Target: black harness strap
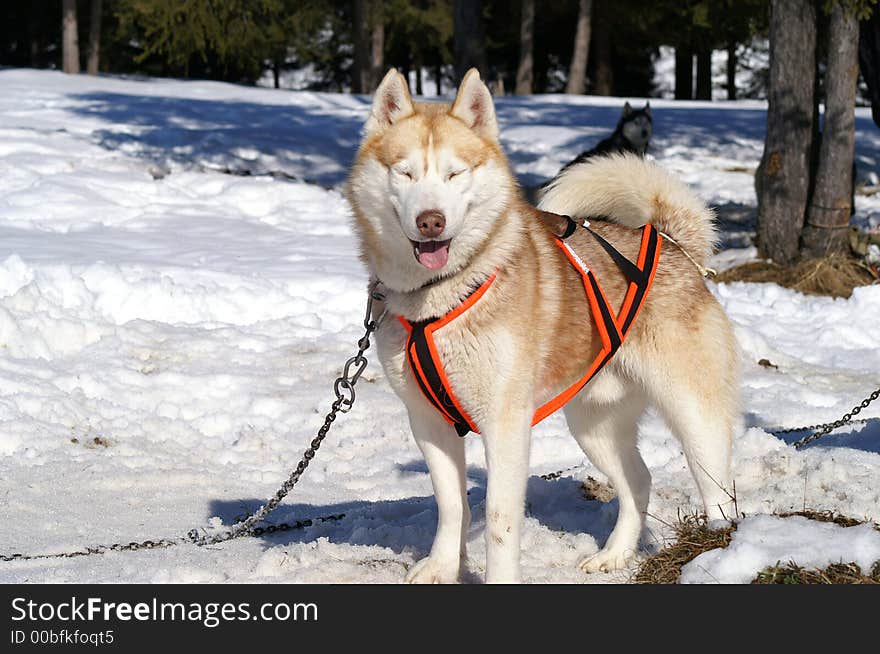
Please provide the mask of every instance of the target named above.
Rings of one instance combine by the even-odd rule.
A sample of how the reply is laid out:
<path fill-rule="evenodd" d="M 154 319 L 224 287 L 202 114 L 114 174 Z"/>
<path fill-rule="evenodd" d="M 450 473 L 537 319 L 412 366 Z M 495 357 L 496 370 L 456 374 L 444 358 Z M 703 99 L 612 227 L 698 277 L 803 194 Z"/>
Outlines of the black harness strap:
<path fill-rule="evenodd" d="M 574 234 L 578 227 L 578 223 L 569 216 L 563 216 L 567 221 L 564 232 L 558 238 L 564 240 L 568 238 Z"/>
<path fill-rule="evenodd" d="M 567 223 L 557 223 L 562 234 L 556 244 L 568 251 L 569 260 L 579 271 L 588 287 L 592 314 L 601 332 L 607 336 L 603 348 L 582 380 L 539 408 L 532 423 L 537 422 L 556 410 L 592 379 L 616 353 L 641 307 L 657 266 L 660 245 L 658 231 L 651 224 L 644 225 L 638 264 L 631 262 L 599 234 L 585 227 L 618 266 L 630 284 L 620 315 L 616 315 L 609 305 L 594 274 L 563 241 L 575 232 L 579 224 L 569 217 L 546 214 L 556 220 L 565 218 Z M 455 429 L 459 437 L 478 429 L 461 407 L 450 389 L 433 343 L 433 332 L 455 318 L 477 301 L 495 279 L 494 275 L 477 288 L 472 289 L 460 305 L 441 317 L 411 323 L 403 318 L 398 318 L 409 333 L 406 343 L 406 357 L 419 389 L 426 398 Z"/>
<path fill-rule="evenodd" d="M 451 400 L 449 393 L 439 374 L 435 361 L 431 354 L 424 329 L 434 320 L 426 320 L 410 324 L 411 330 L 406 345 L 406 353 L 414 376 L 423 394 L 429 401 L 455 428 L 459 436 L 464 436 L 472 430 L 466 419 Z"/>
<path fill-rule="evenodd" d="M 591 271 L 586 274 L 596 298 L 602 321 L 605 326 L 609 336 L 611 348 L 606 361 L 617 351 L 622 343 L 623 336 L 616 322 L 612 312 L 605 299 L 594 275 Z"/>
<path fill-rule="evenodd" d="M 644 229 L 649 230 L 647 247 L 644 251 L 645 255 L 645 260 L 640 269 L 636 268 L 639 272 L 640 280 L 629 278 L 636 283 L 636 291 L 633 301 L 621 327 L 621 331 L 623 335 L 627 333 L 631 325 L 644 301 L 644 297 L 650 285 L 652 271 L 656 270 L 659 242 L 659 233 L 653 226 L 647 225 Z"/>
<path fill-rule="evenodd" d="M 649 284 L 650 275 L 653 270 L 658 251 L 659 232 L 651 225 L 645 225 L 644 229 L 648 231 L 648 242 L 645 252 L 645 260 L 641 265 L 636 265 L 624 256 L 602 236 L 593 230 L 585 222 L 584 227 L 596 240 L 618 266 L 627 279 L 637 285 L 636 293 L 630 309 L 625 317 L 620 330 L 622 334 L 626 334 L 640 307 Z M 563 216 L 569 221 L 564 235 L 559 237 L 564 240 L 576 231 L 571 226 L 577 227 L 578 223 L 569 216 Z M 603 220 L 602 217 L 595 220 Z"/>
<path fill-rule="evenodd" d="M 623 255 L 602 236 L 588 227 L 584 228 L 594 237 L 599 244 L 610 256 L 629 280 L 641 286 L 646 284 L 647 280 L 647 274 Z"/>

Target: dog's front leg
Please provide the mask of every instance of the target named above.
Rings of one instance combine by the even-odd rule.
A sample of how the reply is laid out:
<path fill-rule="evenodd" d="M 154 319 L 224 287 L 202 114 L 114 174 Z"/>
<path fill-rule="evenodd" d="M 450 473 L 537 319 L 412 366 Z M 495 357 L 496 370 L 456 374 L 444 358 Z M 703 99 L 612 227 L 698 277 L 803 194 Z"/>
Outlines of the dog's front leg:
<path fill-rule="evenodd" d="M 430 555 L 415 564 L 406 575 L 407 583 L 455 583 L 459 579 L 462 564 L 466 559 L 466 540 L 470 519 L 470 512 L 467 502 L 464 439 L 459 437 L 453 428 L 445 422 L 433 408 L 426 405 L 410 408 L 410 421 L 412 432 L 428 466 L 438 508 L 438 525 Z"/>
<path fill-rule="evenodd" d="M 507 406 L 505 413 L 483 430 L 483 438 L 486 455 L 488 477 L 486 507 L 486 527 L 485 531 L 487 551 L 486 583 L 517 583 L 520 579 L 520 535 L 524 512 L 524 507 L 529 464 L 529 451 L 531 427 L 531 414 L 524 409 L 529 403 L 524 402 L 516 406 Z"/>

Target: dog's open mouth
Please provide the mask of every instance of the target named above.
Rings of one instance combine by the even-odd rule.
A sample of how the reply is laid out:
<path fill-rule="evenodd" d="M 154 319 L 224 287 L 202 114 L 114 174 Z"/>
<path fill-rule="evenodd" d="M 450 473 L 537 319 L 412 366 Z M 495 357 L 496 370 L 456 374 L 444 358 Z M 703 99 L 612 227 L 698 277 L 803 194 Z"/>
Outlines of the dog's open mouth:
<path fill-rule="evenodd" d="M 422 242 L 412 241 L 414 254 L 418 262 L 422 265 L 431 270 L 440 270 L 447 264 L 451 239 L 442 241 L 426 241 Z"/>

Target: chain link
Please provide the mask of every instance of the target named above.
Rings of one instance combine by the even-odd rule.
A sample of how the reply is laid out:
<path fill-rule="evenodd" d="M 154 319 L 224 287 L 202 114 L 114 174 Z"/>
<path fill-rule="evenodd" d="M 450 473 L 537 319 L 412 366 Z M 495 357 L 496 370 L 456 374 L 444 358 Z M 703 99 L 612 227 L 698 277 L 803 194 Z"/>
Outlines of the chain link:
<path fill-rule="evenodd" d="M 865 423 L 869 419 L 854 419 L 862 410 L 880 397 L 880 388 L 878 388 L 862 401 L 839 419 L 835 421 L 827 423 L 793 428 L 774 430 L 767 430 L 772 434 L 777 435 L 781 434 L 808 431 L 815 432 L 797 441 L 793 445 L 796 449 L 800 449 L 808 444 L 825 436 L 834 430 L 847 424 L 858 423 Z"/>
<path fill-rule="evenodd" d="M 364 335 L 357 343 L 358 350 L 356 355 L 346 361 L 341 376 L 335 380 L 334 391 L 336 398 L 317 433 L 294 470 L 273 496 L 262 506 L 252 514 L 239 520 L 225 531 L 210 533 L 193 528 L 183 537 L 93 546 L 62 553 L 28 555 L 20 553 L 0 554 L 0 561 L 30 560 L 80 557 L 119 551 L 136 551 L 144 549 L 161 549 L 183 544 L 190 544 L 201 547 L 220 543 L 247 536 L 256 537 L 267 534 L 305 528 L 321 522 L 341 520 L 345 514 L 338 514 L 288 523 L 269 524 L 264 527 L 257 525 L 265 520 L 278 506 L 298 482 L 323 442 L 338 414 L 350 411 L 356 401 L 355 386 L 368 364 L 364 353 L 370 346 L 370 337 L 381 325 L 387 313 L 386 308 L 373 320 L 373 301 L 382 302 L 386 298 L 378 289 L 378 281 L 373 281 L 369 288 L 366 312 L 363 323 L 365 331 Z"/>
<path fill-rule="evenodd" d="M 364 353 L 370 346 L 370 336 L 379 328 L 387 313 L 385 308 L 376 319 L 372 318 L 373 301 L 384 301 L 384 296 L 378 289 L 378 281 L 370 285 L 364 324 L 365 334 L 357 343 L 357 354 L 346 361 L 341 376 L 334 381 L 335 400 L 325 420 L 294 470 L 273 496 L 255 512 L 239 520 L 227 530 L 219 533 L 200 533 L 198 529 L 193 529 L 184 537 L 94 546 L 62 553 L 32 555 L 17 553 L 6 555 L 0 553 L 0 561 L 30 560 L 81 557 L 115 551 L 136 551 L 144 549 L 161 549 L 183 544 L 190 544 L 201 547 L 225 542 L 245 536 L 257 537 L 266 534 L 306 528 L 322 522 L 341 520 L 345 514 L 337 514 L 287 523 L 268 524 L 265 528 L 256 526 L 272 513 L 298 482 L 323 442 L 338 414 L 350 411 L 356 401 L 355 386 L 368 364 Z M 817 430 L 793 444 L 798 450 L 845 424 L 867 422 L 867 419 L 853 419 L 865 408 L 880 397 L 880 387 L 838 420 L 829 423 L 768 431 L 774 435 Z M 553 480 L 581 466 L 541 475 L 542 479 Z"/>

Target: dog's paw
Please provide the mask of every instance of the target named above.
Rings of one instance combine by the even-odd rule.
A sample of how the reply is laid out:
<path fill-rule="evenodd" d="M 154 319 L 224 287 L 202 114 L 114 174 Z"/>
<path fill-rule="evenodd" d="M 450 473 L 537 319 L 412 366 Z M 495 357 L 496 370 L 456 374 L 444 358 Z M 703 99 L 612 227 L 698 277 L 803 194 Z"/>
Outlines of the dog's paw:
<path fill-rule="evenodd" d="M 450 584 L 457 583 L 459 579 L 460 566 L 458 561 L 450 562 L 444 562 L 429 556 L 419 561 L 412 566 L 405 577 L 405 582 L 412 584 Z"/>
<path fill-rule="evenodd" d="M 623 550 L 606 548 L 592 556 L 581 559 L 578 563 L 578 567 L 586 573 L 603 572 L 607 573 L 612 572 L 626 568 L 636 555 L 636 551 L 629 549 Z"/>

